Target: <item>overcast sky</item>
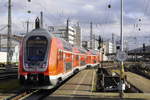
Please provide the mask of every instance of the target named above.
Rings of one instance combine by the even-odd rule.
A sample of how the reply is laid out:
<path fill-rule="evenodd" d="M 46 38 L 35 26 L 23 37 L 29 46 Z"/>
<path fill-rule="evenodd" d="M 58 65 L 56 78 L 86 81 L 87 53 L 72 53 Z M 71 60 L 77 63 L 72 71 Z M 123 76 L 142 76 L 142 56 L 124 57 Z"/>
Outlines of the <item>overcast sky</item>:
<path fill-rule="evenodd" d="M 45 26 L 58 25 L 65 25 L 66 23 L 66 19 L 69 18 L 72 25 L 76 24 L 78 22 L 80 23 L 82 30 L 82 34 L 85 35 L 89 34 L 89 24 L 92 20 L 93 24 L 93 32 L 96 34 L 100 34 L 103 36 L 111 36 L 112 33 L 119 35 L 120 33 L 120 1 L 122 0 L 31 0 L 31 2 L 27 2 L 27 0 L 12 0 L 12 13 L 13 29 L 13 33 L 18 33 L 27 31 L 26 30 L 26 26 L 25 22 L 30 19 L 31 23 L 30 25 L 32 29 L 34 25 L 34 23 L 33 25 L 34 19 L 38 16 L 39 16 L 40 11 L 44 11 L 44 22 Z M 128 36 L 149 35 L 150 35 L 150 27 L 149 29 L 150 21 L 150 0 L 124 0 L 124 34 Z M 7 0 L 0 0 L 0 28 L 1 28 L 7 24 Z M 31 10 L 31 14 L 26 13 L 29 10 Z M 108 8 L 108 4 L 111 4 L 111 8 Z M 141 31 L 138 31 L 140 27 Z M 134 24 L 136 24 L 136 28 Z M 138 20 L 141 19 L 141 21 Z M 5 32 L 7 32 L 6 29 Z"/>

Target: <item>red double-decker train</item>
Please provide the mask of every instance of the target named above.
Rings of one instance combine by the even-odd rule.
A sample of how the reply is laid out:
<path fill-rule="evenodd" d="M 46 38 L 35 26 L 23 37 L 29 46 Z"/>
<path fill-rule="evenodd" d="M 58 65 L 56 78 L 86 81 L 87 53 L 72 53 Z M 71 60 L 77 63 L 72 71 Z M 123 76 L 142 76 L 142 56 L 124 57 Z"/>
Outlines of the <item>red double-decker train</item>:
<path fill-rule="evenodd" d="M 19 75 L 19 80 L 22 85 L 27 86 L 34 86 L 51 88 L 59 84 L 67 78 L 73 74 L 87 67 L 90 67 L 98 65 L 101 60 L 101 56 L 99 52 L 92 50 L 86 50 L 82 48 L 74 46 L 73 46 L 64 40 L 53 36 L 51 33 L 44 29 L 38 27 L 26 35 L 22 41 L 20 50 L 19 63 L 19 71 L 18 69 Z"/>

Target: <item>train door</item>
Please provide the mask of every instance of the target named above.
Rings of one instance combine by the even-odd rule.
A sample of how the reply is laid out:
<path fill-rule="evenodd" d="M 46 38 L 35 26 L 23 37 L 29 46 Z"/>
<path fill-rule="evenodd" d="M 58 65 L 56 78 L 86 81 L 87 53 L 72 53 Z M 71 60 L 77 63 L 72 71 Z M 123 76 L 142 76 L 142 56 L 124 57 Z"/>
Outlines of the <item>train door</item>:
<path fill-rule="evenodd" d="M 73 54 L 73 68 L 77 67 L 77 65 L 76 54 Z"/>
<path fill-rule="evenodd" d="M 86 58 L 84 59 L 85 65 L 89 63 L 87 63 L 88 57 L 87 55 L 83 56 Z"/>
<path fill-rule="evenodd" d="M 89 59 L 89 63 L 92 64 L 92 56 L 90 55 Z"/>
<path fill-rule="evenodd" d="M 89 55 L 88 58 L 88 64 L 91 64 L 91 55 Z"/>
<path fill-rule="evenodd" d="M 80 66 L 84 66 L 86 64 L 85 61 L 85 55 L 81 55 L 80 58 L 81 56 L 80 61 Z"/>
<path fill-rule="evenodd" d="M 86 59 L 86 64 L 90 63 L 88 62 L 89 56 L 87 56 Z"/>
<path fill-rule="evenodd" d="M 64 62 L 63 64 L 63 51 L 62 50 L 58 50 L 58 57 L 57 62 L 58 72 L 62 72 L 61 73 L 64 71 L 63 66 Z"/>
<path fill-rule="evenodd" d="M 65 71 L 68 72 L 72 70 L 72 54 L 70 53 L 65 53 L 65 61 L 64 59 L 65 67 Z"/>
<path fill-rule="evenodd" d="M 79 68 L 81 65 L 81 55 L 78 55 L 79 61 L 78 59 Z"/>
<path fill-rule="evenodd" d="M 91 59 L 91 64 L 94 64 L 94 56 L 92 54 Z"/>
<path fill-rule="evenodd" d="M 97 59 L 95 55 L 94 57 L 94 64 L 98 63 L 97 62 Z"/>
<path fill-rule="evenodd" d="M 73 58 L 74 56 L 73 60 L 74 64 L 73 63 L 73 67 L 79 67 L 79 55 L 74 55 Z"/>
<path fill-rule="evenodd" d="M 80 62 L 79 57 L 81 56 L 77 55 L 76 56 L 76 66 L 78 66 L 79 68 L 80 64 L 79 65 Z"/>

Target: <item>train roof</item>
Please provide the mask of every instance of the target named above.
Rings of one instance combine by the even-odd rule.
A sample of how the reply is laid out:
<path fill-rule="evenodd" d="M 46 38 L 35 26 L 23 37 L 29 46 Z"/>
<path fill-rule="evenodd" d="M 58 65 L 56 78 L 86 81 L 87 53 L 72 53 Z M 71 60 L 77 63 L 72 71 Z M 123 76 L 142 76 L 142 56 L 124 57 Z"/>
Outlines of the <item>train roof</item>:
<path fill-rule="evenodd" d="M 39 29 L 34 29 L 30 32 L 28 34 L 27 33 L 25 37 L 28 37 L 34 35 L 32 36 L 37 35 L 44 35 L 42 34 L 46 35 L 46 36 L 51 38 L 54 37 L 61 41 L 61 42 L 63 46 L 64 50 L 70 51 L 73 52 L 71 51 L 78 53 L 86 54 L 87 53 L 96 55 L 98 51 L 94 50 L 87 50 L 83 48 L 77 46 L 73 46 L 68 42 L 61 38 L 56 37 L 51 34 L 50 32 L 45 29 L 41 28 L 37 28 Z"/>
<path fill-rule="evenodd" d="M 87 52 L 88 51 L 83 48 L 78 47 L 80 48 L 77 50 L 81 51 L 79 52 L 82 53 L 86 54 Z"/>
<path fill-rule="evenodd" d="M 63 46 L 64 49 L 69 51 L 73 51 L 73 48 L 71 44 L 63 39 L 59 38 L 62 42 Z"/>
<path fill-rule="evenodd" d="M 24 38 L 31 36 L 40 35 L 38 36 L 42 35 L 46 35 L 48 37 L 54 37 L 50 32 L 45 29 L 41 28 L 37 28 L 39 29 L 34 29 L 30 32 L 26 34 Z"/>
<path fill-rule="evenodd" d="M 98 51 L 90 49 L 89 52 L 95 55 L 97 55 Z"/>
<path fill-rule="evenodd" d="M 73 47 L 73 52 L 76 53 L 80 53 L 80 50 L 79 52 L 78 47 Z"/>

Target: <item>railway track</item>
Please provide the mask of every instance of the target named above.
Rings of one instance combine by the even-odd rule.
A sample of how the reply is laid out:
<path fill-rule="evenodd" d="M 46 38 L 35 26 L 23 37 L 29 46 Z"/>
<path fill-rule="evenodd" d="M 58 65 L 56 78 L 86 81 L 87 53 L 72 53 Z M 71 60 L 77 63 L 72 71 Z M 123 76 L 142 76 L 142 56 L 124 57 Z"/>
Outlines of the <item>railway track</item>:
<path fill-rule="evenodd" d="M 20 90 L 20 92 L 18 94 L 4 100 L 41 100 L 50 95 L 62 85 L 65 83 L 63 83 L 54 88 L 49 90 L 43 89 L 24 89 Z"/>
<path fill-rule="evenodd" d="M 134 63 L 130 63 L 125 66 L 133 66 L 131 67 L 125 67 L 125 71 L 128 71 L 139 75 L 144 77 L 148 79 L 150 79 L 150 74 L 147 73 L 146 74 L 142 68 L 141 70 L 139 66 L 143 63 L 138 63 L 132 64 Z M 114 68 L 115 65 L 110 65 L 104 64 L 105 67 L 108 68 Z M 108 67 L 106 67 L 106 66 L 107 66 Z M 149 65 L 149 67 L 150 67 L 150 66 Z"/>
<path fill-rule="evenodd" d="M 131 67 L 127 68 L 127 71 L 137 74 L 144 77 L 148 79 L 150 79 L 150 74 L 144 72 L 144 70 L 140 69 L 135 66 L 133 67 Z"/>
<path fill-rule="evenodd" d="M 41 100 L 48 96 L 54 92 L 54 88 L 53 90 L 37 90 L 37 91 L 33 93 L 29 96 L 23 99 L 24 100 Z"/>
<path fill-rule="evenodd" d="M 23 90 L 19 93 L 18 94 L 4 100 L 41 100 L 53 93 L 57 88 L 54 89 L 49 90 L 39 89 L 40 90 L 37 89 Z"/>
<path fill-rule="evenodd" d="M 18 93 L 18 94 L 6 99 L 7 100 L 22 100 L 26 98 L 27 97 L 28 97 L 34 93 L 38 91 L 39 90 L 23 90 Z"/>
<path fill-rule="evenodd" d="M 17 73 L 12 73 L 12 74 L 0 75 L 0 80 L 3 80 L 11 78 L 17 78 Z"/>
<path fill-rule="evenodd" d="M 11 78 L 17 78 L 18 74 L 17 76 L 17 72 L 0 72 L 0 80 L 3 80 Z"/>
<path fill-rule="evenodd" d="M 144 77 L 148 79 L 150 79 L 150 75 L 149 75 L 142 71 L 138 70 L 139 71 L 135 70 L 137 71 L 129 70 L 131 72 L 139 75 Z"/>
<path fill-rule="evenodd" d="M 61 86 L 64 84 L 75 75 L 77 74 L 78 73 L 74 74 L 60 84 L 55 87 L 55 88 L 47 90 L 45 89 L 21 89 L 19 93 L 16 95 L 6 99 L 7 100 L 41 100 L 50 95 L 55 91 Z"/>

